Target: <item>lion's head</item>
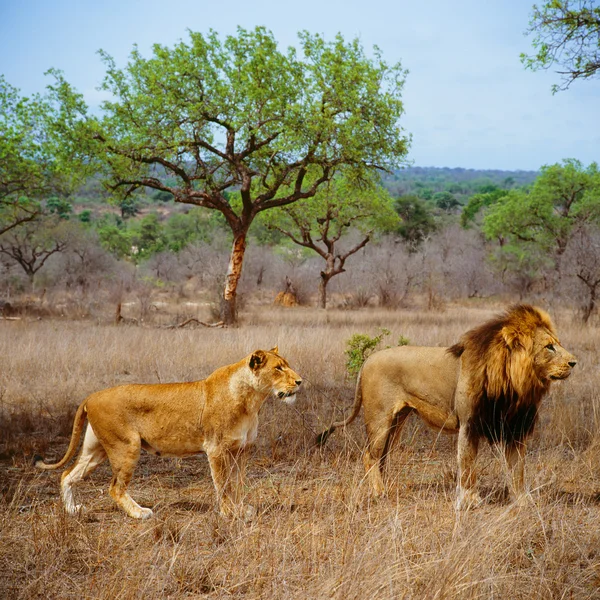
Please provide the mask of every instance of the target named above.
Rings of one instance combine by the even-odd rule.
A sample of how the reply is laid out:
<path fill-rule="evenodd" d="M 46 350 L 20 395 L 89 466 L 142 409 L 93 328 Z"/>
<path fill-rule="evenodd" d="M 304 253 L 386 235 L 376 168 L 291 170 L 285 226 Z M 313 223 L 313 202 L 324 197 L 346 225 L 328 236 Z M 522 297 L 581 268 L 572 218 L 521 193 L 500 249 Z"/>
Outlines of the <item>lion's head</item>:
<path fill-rule="evenodd" d="M 449 352 L 462 359 L 462 368 L 469 375 L 468 393 L 475 407 L 473 426 L 492 441 L 508 441 L 521 439 L 533 429 L 537 415 L 537 406 L 550 387 L 552 381 L 567 378 L 576 364 L 576 358 L 561 346 L 549 315 L 540 308 L 523 304 L 514 306 L 505 313 L 464 334 L 459 343 L 449 348 Z"/>
<path fill-rule="evenodd" d="M 296 393 L 302 382 L 301 377 L 294 371 L 291 368 L 286 360 L 278 354 L 278 347 L 275 347 L 269 351 L 257 350 L 249 357 L 249 367 L 254 374 L 259 380 L 261 385 L 266 390 L 270 389 L 276 397 L 289 404 L 295 403 L 296 397 Z"/>

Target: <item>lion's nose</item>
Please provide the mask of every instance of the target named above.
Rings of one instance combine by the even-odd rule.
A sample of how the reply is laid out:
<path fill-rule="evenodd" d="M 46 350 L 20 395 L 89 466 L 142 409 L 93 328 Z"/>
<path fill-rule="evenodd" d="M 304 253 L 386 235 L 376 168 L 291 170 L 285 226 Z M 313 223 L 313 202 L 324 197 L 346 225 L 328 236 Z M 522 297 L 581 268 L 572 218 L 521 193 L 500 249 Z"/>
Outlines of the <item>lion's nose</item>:
<path fill-rule="evenodd" d="M 576 367 L 577 361 L 573 360 L 574 361 L 569 361 L 568 363 L 571 368 L 573 368 L 575 365 Z"/>

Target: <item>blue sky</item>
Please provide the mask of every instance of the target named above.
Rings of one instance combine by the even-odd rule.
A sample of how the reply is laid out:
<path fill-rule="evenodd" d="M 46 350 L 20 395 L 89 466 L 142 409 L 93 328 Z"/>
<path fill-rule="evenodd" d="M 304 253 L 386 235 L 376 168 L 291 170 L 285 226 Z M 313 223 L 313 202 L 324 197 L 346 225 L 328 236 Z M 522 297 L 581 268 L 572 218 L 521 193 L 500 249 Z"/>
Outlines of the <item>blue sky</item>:
<path fill-rule="evenodd" d="M 24 94 L 43 91 L 50 79 L 43 74 L 50 67 L 59 68 L 91 105 L 97 105 L 101 98 L 97 89 L 105 70 L 96 52 L 100 47 L 115 58 L 119 66 L 124 66 L 134 43 L 148 56 L 153 42 L 169 45 L 187 37 L 187 29 L 205 32 L 212 28 L 223 35 L 234 34 L 238 25 L 249 29 L 262 24 L 272 31 L 282 48 L 297 43 L 297 32 L 305 29 L 331 39 L 340 31 L 346 39 L 358 37 L 366 49 L 378 44 L 389 64 L 399 61 L 409 71 L 403 96 L 406 112 L 401 125 L 414 137 L 409 159 L 418 166 L 538 170 L 541 165 L 554 163 L 566 158 L 577 158 L 585 164 L 600 160 L 600 80 L 573 83 L 569 90 L 552 95 L 550 89 L 559 79 L 553 72 L 525 72 L 518 55 L 531 50 L 531 38 L 524 36 L 533 0 L 432 0 L 420 3 L 397 0 L 305 0 L 296 4 L 275 0 L 231 0 L 224 2 L 197 0 L 102 0 L 0 0 L 0 73 Z"/>

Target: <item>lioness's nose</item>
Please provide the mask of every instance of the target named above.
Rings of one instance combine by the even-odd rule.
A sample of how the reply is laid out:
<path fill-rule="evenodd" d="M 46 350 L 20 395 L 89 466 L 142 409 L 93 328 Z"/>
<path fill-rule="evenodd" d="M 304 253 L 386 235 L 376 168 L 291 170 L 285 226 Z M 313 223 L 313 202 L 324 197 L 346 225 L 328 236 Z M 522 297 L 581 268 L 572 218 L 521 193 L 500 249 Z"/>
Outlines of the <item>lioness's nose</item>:
<path fill-rule="evenodd" d="M 568 363 L 570 367 L 574 367 L 577 363 L 577 361 L 575 360 L 571 361 L 568 362 Z"/>
<path fill-rule="evenodd" d="M 302 384 L 302 380 L 300 379 L 298 380 L 295 381 L 295 382 L 297 386 L 300 386 Z"/>

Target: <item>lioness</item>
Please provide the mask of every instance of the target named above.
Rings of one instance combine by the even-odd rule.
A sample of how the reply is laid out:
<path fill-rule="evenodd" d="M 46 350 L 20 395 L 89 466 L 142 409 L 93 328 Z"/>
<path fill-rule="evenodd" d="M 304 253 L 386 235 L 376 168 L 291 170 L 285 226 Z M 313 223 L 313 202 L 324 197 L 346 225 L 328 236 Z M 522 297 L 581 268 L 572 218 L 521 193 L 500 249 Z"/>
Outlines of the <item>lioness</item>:
<path fill-rule="evenodd" d="M 76 413 L 71 440 L 65 456 L 57 464 L 45 464 L 38 456 L 35 463 L 40 469 L 57 469 L 65 465 L 76 452 L 87 414 L 88 424 L 81 453 L 76 462 L 62 474 L 61 494 L 67 512 L 73 514 L 81 508 L 73 500 L 72 485 L 87 476 L 108 457 L 113 473 L 109 491 L 113 499 L 131 517 L 145 519 L 153 515 L 152 510 L 138 505 L 126 491 L 142 449 L 157 455 L 179 457 L 203 452 L 207 454 L 221 513 L 227 515 L 238 509 L 244 473 L 244 464 L 241 455 L 242 450 L 257 438 L 258 411 L 271 392 L 286 403 L 293 403 L 302 380 L 275 348 L 269 351 L 257 350 L 237 363 L 219 368 L 204 380 L 181 383 L 122 385 L 94 393 L 81 403 Z"/>
<path fill-rule="evenodd" d="M 317 442 L 322 444 L 335 428 L 349 424 L 363 406 L 368 441 L 364 456 L 364 465 L 373 491 L 377 496 L 386 493 L 381 474 L 385 459 L 410 413 L 416 412 L 431 426 L 445 432 L 458 433 L 458 476 L 456 508 L 461 509 L 482 502 L 475 489 L 476 478 L 474 468 L 480 438 L 502 447 L 511 473 L 509 488 L 514 499 L 520 501 L 524 496 L 524 460 L 527 437 L 534 428 L 540 403 L 553 381 L 568 378 L 577 360 L 560 345 L 550 317 L 541 309 L 528 305 L 516 305 L 503 314 L 465 333 L 459 342 L 450 348 L 403 346 L 376 352 L 367 359 L 358 377 L 353 412 L 346 420 L 335 423 L 318 437 Z"/>

